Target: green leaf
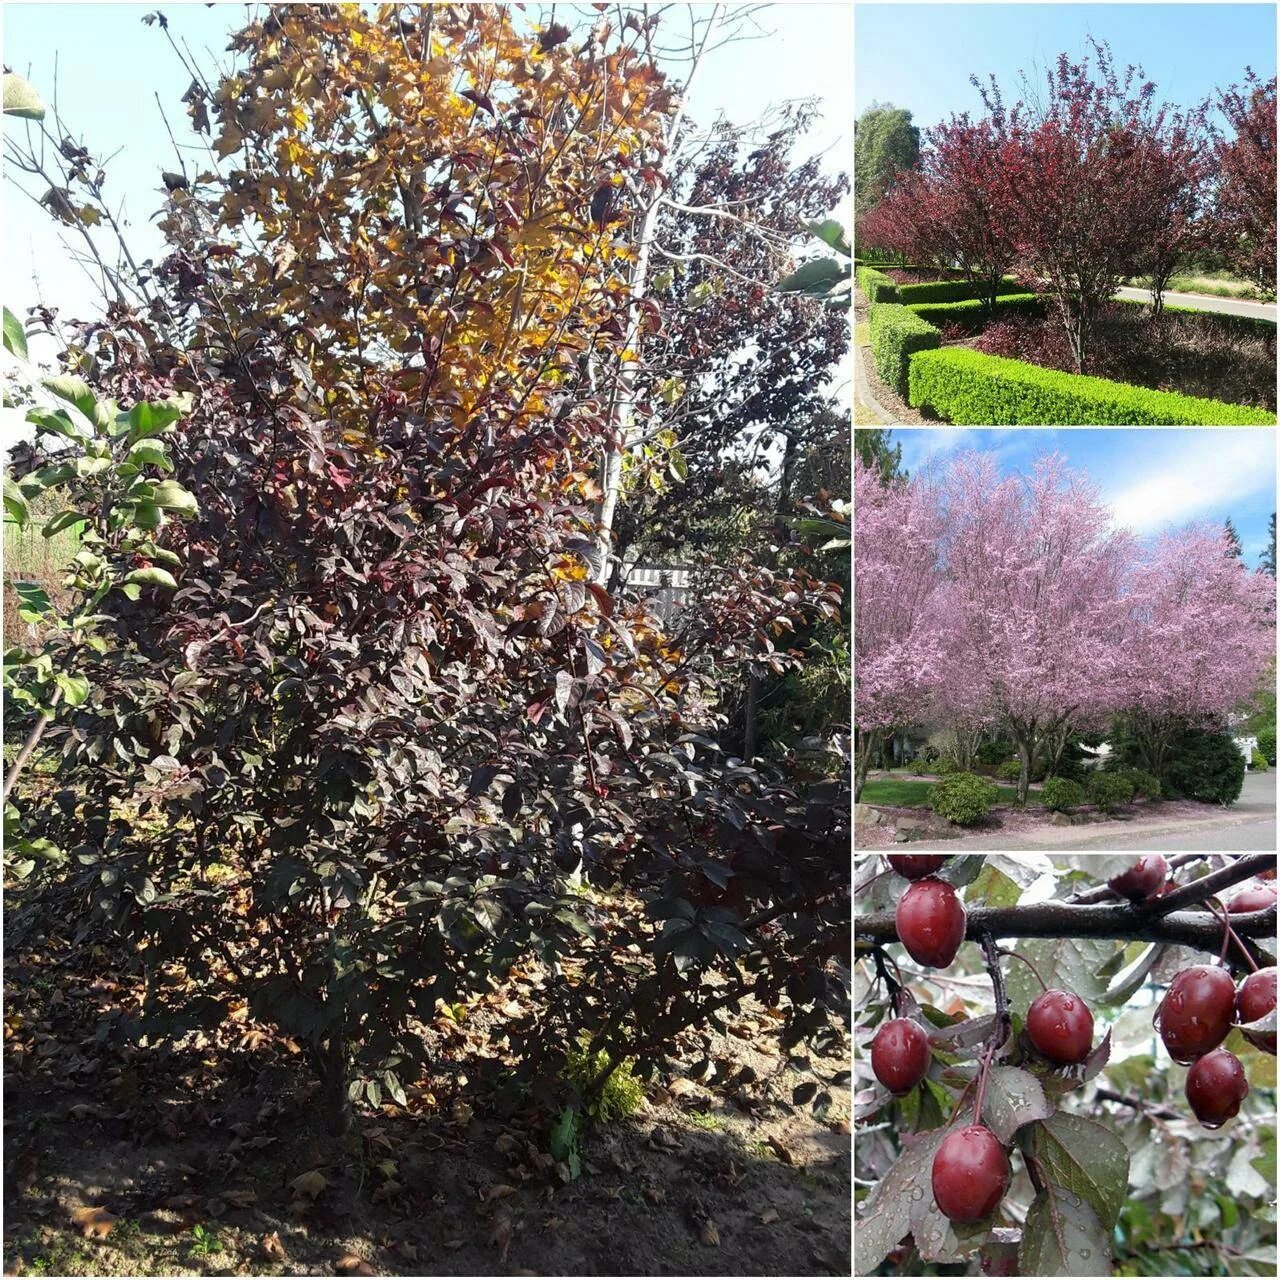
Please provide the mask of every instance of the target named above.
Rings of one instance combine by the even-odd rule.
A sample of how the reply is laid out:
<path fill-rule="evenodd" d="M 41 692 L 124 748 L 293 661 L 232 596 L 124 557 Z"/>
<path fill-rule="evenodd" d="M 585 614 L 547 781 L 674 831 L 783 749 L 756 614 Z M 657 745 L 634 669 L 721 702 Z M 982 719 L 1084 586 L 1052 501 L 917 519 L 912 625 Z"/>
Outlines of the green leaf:
<path fill-rule="evenodd" d="M 26 498 L 19 488 L 6 473 L 3 482 L 3 500 L 6 522 L 14 524 L 20 529 L 25 528 L 30 520 L 30 513 Z"/>
<path fill-rule="evenodd" d="M 45 116 L 45 107 L 40 97 L 31 84 L 23 77 L 13 73 L 5 73 L 3 79 L 3 114 L 36 121 L 42 120 Z"/>
<path fill-rule="evenodd" d="M 80 512 L 73 510 L 65 510 L 54 517 L 45 524 L 42 530 L 42 537 L 50 538 L 63 531 L 86 522 L 86 517 Z"/>
<path fill-rule="evenodd" d="M 687 480 L 688 472 L 687 460 L 679 449 L 671 449 L 668 460 L 670 471 L 676 480 L 683 482 Z"/>
<path fill-rule="evenodd" d="M 127 574 L 123 580 L 124 584 L 135 584 L 139 586 L 159 586 L 171 589 L 176 589 L 177 583 L 172 574 L 156 565 L 134 570 Z"/>
<path fill-rule="evenodd" d="M 827 218 L 820 222 L 810 221 L 805 224 L 813 235 L 838 252 L 851 257 L 852 252 L 845 225 L 837 219 Z"/>
<path fill-rule="evenodd" d="M 193 495 L 176 481 L 164 480 L 155 484 L 151 501 L 160 508 L 177 512 L 181 515 L 192 517 L 198 515 L 198 505 Z"/>
<path fill-rule="evenodd" d="M 63 699 L 66 704 L 73 707 L 82 705 L 88 699 L 90 688 L 89 681 L 85 677 L 59 673 L 55 677 L 55 682 L 63 693 Z"/>
<path fill-rule="evenodd" d="M 37 406 L 28 411 L 25 419 L 43 431 L 59 435 L 77 441 L 83 441 L 85 434 L 64 411 Z"/>
<path fill-rule="evenodd" d="M 3 312 L 3 345 L 5 350 L 18 357 L 24 359 L 28 359 L 28 349 L 23 325 L 14 314 L 5 306 Z M 6 88 L 8 79 L 6 75 Z"/>
<path fill-rule="evenodd" d="M 161 434 L 179 418 L 183 411 L 177 403 L 166 402 L 146 402 L 136 405 L 122 418 L 128 427 L 128 443 L 133 444 L 143 439 Z"/>
<path fill-rule="evenodd" d="M 1022 939 L 1018 949 L 1039 971 L 1048 987 L 1072 991 L 1085 1000 L 1095 1000 L 1105 990 L 1106 980 L 1098 977 L 1098 972 L 1111 957 L 1119 944 L 1104 940 L 1068 938 Z M 1014 961 L 1007 970 L 1006 985 L 1011 1006 L 1015 1012 L 1024 1015 L 1033 999 L 1040 994 L 1040 986 L 1028 966 Z"/>
<path fill-rule="evenodd" d="M 984 1116 L 989 1127 L 1004 1144 L 1010 1142 L 1016 1130 L 1026 1123 L 1051 1117 L 1054 1113 L 1053 1105 L 1047 1101 L 1039 1081 L 1027 1072 L 1015 1067 L 1000 1066 L 990 1068 L 984 1104 Z"/>
<path fill-rule="evenodd" d="M 19 615 L 22 620 L 29 623 L 40 623 L 46 615 L 53 612 L 53 605 L 43 587 L 36 583 L 16 582 L 13 587 L 19 597 L 20 603 Z"/>
<path fill-rule="evenodd" d="M 1110 1274 L 1110 1241 L 1092 1207 L 1073 1192 L 1050 1184 L 1037 1195 L 1026 1216 L 1019 1254 L 1019 1274 L 1033 1276 L 1053 1276 L 1064 1275 L 1094 1276 Z"/>
<path fill-rule="evenodd" d="M 871 1275 L 911 1227 L 912 1205 L 932 1202 L 931 1171 L 933 1158 L 948 1130 L 941 1128 L 922 1135 L 916 1145 L 902 1153 L 863 1202 L 863 1211 L 858 1218 L 854 1234 L 855 1246 L 854 1274 Z"/>
<path fill-rule="evenodd" d="M 1110 1230 L 1124 1201 L 1128 1184 L 1129 1152 L 1125 1143 L 1106 1125 L 1065 1112 L 1059 1112 L 1036 1124 L 1030 1132 L 1029 1152 L 1039 1163 L 1046 1180 L 1080 1194 L 1092 1206 L 1100 1221 Z"/>
<path fill-rule="evenodd" d="M 173 463 L 168 456 L 165 445 L 161 442 L 143 440 L 134 445 L 129 451 L 126 461 L 137 466 L 149 465 L 156 466 L 167 472 L 173 470 Z"/>
<path fill-rule="evenodd" d="M 801 293 L 813 297 L 824 297 L 839 285 L 848 281 L 848 269 L 834 259 L 820 259 L 808 262 L 776 284 L 776 291 L 786 293 Z"/>
<path fill-rule="evenodd" d="M 42 380 L 42 386 L 55 396 L 72 404 L 92 420 L 96 404 L 96 398 L 84 380 L 70 375 L 59 375 Z"/>
<path fill-rule="evenodd" d="M 989 865 L 984 867 L 975 880 L 968 886 L 964 896 L 967 904 L 1001 908 L 1016 906 L 1022 891 L 1015 882 L 994 866 Z"/>

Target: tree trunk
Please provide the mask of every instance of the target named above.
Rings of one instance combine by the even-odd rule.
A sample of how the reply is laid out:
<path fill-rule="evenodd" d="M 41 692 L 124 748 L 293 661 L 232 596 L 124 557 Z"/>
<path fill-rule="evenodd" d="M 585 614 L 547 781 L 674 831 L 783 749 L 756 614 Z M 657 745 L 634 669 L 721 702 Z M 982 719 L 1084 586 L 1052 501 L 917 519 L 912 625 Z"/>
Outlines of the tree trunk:
<path fill-rule="evenodd" d="M 664 159 L 648 205 L 641 218 L 630 285 L 632 302 L 624 349 L 638 353 L 645 316 L 641 303 L 648 293 L 649 268 L 661 199 L 668 189 L 667 180 L 675 168 L 677 135 L 686 111 L 691 86 L 722 15 L 722 5 L 716 3 L 711 11 L 680 94 L 679 104 L 669 120 L 665 136 Z M 639 367 L 638 355 L 622 363 L 612 405 L 613 439 L 600 461 L 599 482 L 603 495 L 597 506 L 599 559 L 594 578 L 600 584 L 608 582 L 612 550 L 612 528 L 620 495 L 623 458 L 632 441 L 635 425 L 636 397 L 635 382 Z"/>
<path fill-rule="evenodd" d="M 873 753 L 876 749 L 881 730 L 863 730 L 861 737 L 861 744 L 855 751 L 855 803 L 860 798 L 868 773 Z"/>
<path fill-rule="evenodd" d="M 341 1033 L 335 1033 L 327 1042 L 320 1056 L 319 1071 L 321 1086 L 321 1105 L 326 1127 L 334 1137 L 344 1136 L 350 1128 L 352 1120 L 352 1110 L 349 1095 L 348 1065 L 344 1039 Z"/>
<path fill-rule="evenodd" d="M 743 748 L 744 762 L 749 763 L 756 755 L 758 744 L 759 714 L 759 700 L 761 679 L 756 671 L 752 670 L 748 673 L 744 713 Z"/>
<path fill-rule="evenodd" d="M 1025 805 L 1029 788 L 1031 759 L 1033 743 L 1033 737 L 1019 729 L 1015 729 L 1015 733 L 1018 749 L 1020 768 L 1018 783 L 1018 797 L 1019 803 Z"/>

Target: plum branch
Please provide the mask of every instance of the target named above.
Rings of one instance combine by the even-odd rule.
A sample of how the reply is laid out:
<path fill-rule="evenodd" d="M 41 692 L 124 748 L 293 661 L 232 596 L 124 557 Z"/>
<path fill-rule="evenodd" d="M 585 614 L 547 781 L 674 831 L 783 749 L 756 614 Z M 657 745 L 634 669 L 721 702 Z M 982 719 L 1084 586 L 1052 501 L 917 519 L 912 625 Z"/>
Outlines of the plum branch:
<path fill-rule="evenodd" d="M 1168 900 L 1177 897 L 1180 905 L 1200 901 L 1275 864 L 1275 855 L 1250 855 L 1159 900 L 1156 912 L 1143 905 L 1051 902 L 1003 908 L 978 907 L 968 910 L 965 938 L 981 943 L 988 934 L 995 938 L 1022 937 L 1069 937 L 1143 941 L 1180 945 L 1217 954 L 1222 940 L 1222 923 L 1209 912 L 1166 911 Z M 1232 926 L 1259 962 L 1270 966 L 1276 960 L 1252 940 L 1275 937 L 1277 913 L 1275 907 L 1232 917 Z M 883 945 L 897 940 L 894 912 L 884 911 L 855 919 L 855 944 Z"/>

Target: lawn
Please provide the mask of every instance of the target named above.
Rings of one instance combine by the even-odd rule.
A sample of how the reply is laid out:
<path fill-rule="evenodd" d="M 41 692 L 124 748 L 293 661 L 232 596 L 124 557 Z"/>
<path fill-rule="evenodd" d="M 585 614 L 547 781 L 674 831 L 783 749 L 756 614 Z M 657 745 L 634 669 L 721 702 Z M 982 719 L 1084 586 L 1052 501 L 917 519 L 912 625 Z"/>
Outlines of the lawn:
<path fill-rule="evenodd" d="M 927 780 L 889 779 L 871 779 L 865 783 L 860 799 L 862 803 L 892 807 L 927 807 L 929 793 L 935 783 Z M 1017 805 L 1016 787 L 997 785 L 998 795 L 996 805 Z M 1027 808 L 1040 808 L 1044 805 L 1034 792 L 1030 792 L 1027 803 Z"/>

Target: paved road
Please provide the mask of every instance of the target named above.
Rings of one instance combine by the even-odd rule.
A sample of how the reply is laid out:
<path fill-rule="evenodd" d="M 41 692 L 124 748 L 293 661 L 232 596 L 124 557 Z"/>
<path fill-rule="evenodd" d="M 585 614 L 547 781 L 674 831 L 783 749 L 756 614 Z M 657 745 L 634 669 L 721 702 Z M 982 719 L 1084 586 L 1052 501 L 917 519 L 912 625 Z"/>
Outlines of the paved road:
<path fill-rule="evenodd" d="M 916 842 L 901 847 L 925 850 L 989 850 L 1012 849 L 1065 851 L 1084 850 L 1205 851 L 1273 851 L 1277 848 L 1276 794 L 1276 772 L 1246 775 L 1240 800 L 1227 809 L 1206 809 L 1207 818 L 1163 823 L 1111 822 L 1074 827 L 1046 826 L 1031 834 L 974 836 L 932 843 Z"/>
<path fill-rule="evenodd" d="M 1277 318 L 1277 304 L 1267 304 L 1224 297 L 1165 291 L 1164 300 L 1169 305 L 1184 306 L 1236 315 L 1264 318 L 1275 322 Z M 1148 290 L 1122 286 L 1117 295 L 1122 298 L 1149 300 L 1151 295 Z"/>

